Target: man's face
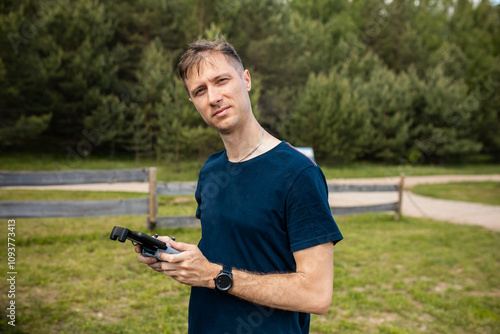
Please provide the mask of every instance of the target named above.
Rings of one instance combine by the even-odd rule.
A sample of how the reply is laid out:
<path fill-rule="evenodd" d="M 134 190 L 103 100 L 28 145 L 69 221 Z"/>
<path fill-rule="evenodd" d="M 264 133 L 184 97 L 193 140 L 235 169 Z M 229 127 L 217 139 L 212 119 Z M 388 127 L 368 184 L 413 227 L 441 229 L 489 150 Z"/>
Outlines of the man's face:
<path fill-rule="evenodd" d="M 190 96 L 190 100 L 199 112 L 207 124 L 215 129 L 222 134 L 228 134 L 244 126 L 245 122 L 249 120 L 252 111 L 248 93 L 251 87 L 250 73 L 246 70 L 242 71 L 236 69 L 234 65 L 229 62 L 223 54 L 216 53 L 201 61 L 199 72 L 193 67 L 189 72 L 188 78 L 185 83 Z"/>

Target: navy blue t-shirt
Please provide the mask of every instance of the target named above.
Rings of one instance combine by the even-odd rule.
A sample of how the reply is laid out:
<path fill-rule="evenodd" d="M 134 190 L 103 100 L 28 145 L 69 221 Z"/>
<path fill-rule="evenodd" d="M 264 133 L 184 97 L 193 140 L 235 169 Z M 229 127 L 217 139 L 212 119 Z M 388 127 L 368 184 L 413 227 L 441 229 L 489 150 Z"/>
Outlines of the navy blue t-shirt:
<path fill-rule="evenodd" d="M 328 191 L 324 175 L 318 165 L 284 141 L 273 149 L 248 161 L 237 163 L 229 162 L 225 150 L 212 155 L 201 169 L 195 196 L 198 203 L 196 215 L 201 220 L 202 232 L 199 248 L 209 261 L 256 273 L 296 272 L 293 252 L 329 242 L 336 243 L 343 238 L 332 216 L 328 202 Z M 310 315 L 264 307 L 240 299 L 230 295 L 219 295 L 212 289 L 192 287 L 189 309 L 189 333 L 274 333 L 309 333 Z"/>

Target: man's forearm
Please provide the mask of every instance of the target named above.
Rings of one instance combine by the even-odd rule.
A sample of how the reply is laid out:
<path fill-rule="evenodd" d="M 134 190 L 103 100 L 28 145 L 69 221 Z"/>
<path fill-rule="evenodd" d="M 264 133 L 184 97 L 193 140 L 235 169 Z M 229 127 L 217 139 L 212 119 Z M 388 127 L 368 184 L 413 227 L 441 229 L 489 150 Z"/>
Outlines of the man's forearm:
<path fill-rule="evenodd" d="M 307 259 L 307 255 L 298 256 L 301 265 L 296 272 L 292 273 L 260 274 L 233 269 L 233 285 L 229 291 L 230 294 L 242 299 L 264 306 L 298 312 L 321 314 L 325 313 L 330 305 L 333 287 L 333 245 L 325 244 L 317 247 L 324 248 L 331 248 L 331 252 L 323 250 L 319 252 L 315 251 L 315 259 L 305 263 L 303 261 Z M 216 265 L 212 273 L 220 271 L 221 266 Z M 208 286 L 214 288 L 213 280 Z"/>
<path fill-rule="evenodd" d="M 273 274 L 262 275 L 235 270 L 233 273 L 234 286 L 231 288 L 229 293 L 237 297 L 247 300 L 251 302 L 269 307 L 292 311 L 308 313 L 322 314 L 326 312 L 331 301 L 331 297 L 332 293 L 328 291 L 319 291 L 310 285 L 305 275 L 301 273 Z"/>

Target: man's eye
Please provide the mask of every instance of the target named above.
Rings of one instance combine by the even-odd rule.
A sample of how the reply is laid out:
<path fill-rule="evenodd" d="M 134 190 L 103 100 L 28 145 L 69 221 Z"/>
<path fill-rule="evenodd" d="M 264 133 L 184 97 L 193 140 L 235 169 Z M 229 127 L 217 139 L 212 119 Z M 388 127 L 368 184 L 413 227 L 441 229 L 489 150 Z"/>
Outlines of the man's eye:
<path fill-rule="evenodd" d="M 198 89 L 195 93 L 194 95 L 196 96 L 200 96 L 202 93 L 203 95 L 204 89 Z"/>

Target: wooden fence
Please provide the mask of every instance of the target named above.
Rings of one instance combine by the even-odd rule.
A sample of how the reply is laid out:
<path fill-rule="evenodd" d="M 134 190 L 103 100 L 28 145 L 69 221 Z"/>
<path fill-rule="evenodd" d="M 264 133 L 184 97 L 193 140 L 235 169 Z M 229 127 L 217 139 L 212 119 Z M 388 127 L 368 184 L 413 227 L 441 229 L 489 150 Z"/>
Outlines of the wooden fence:
<path fill-rule="evenodd" d="M 137 198 L 137 199 L 86 201 L 0 201 L 0 218 L 18 218 L 33 217 L 37 218 L 50 217 L 82 217 L 149 214 L 157 209 L 151 207 L 149 198 Z M 14 172 L 0 171 L 0 186 L 33 186 L 56 185 L 66 185 L 100 183 L 133 182 L 148 182 L 152 168 L 117 170 L 82 170 L 35 172 Z"/>
<path fill-rule="evenodd" d="M 201 222 L 193 216 L 179 216 L 157 217 L 158 201 L 157 195 L 194 195 L 196 187 L 196 182 L 176 182 L 158 183 L 156 176 L 156 167 L 126 170 L 81 170 L 50 172 L 10 172 L 0 171 L 0 187 L 4 186 L 59 185 L 99 183 L 134 182 L 149 182 L 149 192 L 148 197 L 132 199 L 118 200 L 78 201 L 0 201 L 0 218 L 21 218 L 32 217 L 36 218 L 51 217 L 81 217 L 127 215 L 148 215 L 146 221 L 148 229 L 199 226 Z M 395 219 L 399 218 L 401 213 L 402 193 L 404 186 L 404 177 L 401 176 L 400 183 L 392 185 L 360 185 L 328 184 L 329 192 L 371 192 L 398 191 L 398 202 L 366 206 L 346 207 L 332 207 L 331 211 L 334 216 L 387 211 L 392 211 L 396 212 Z"/>
<path fill-rule="evenodd" d="M 399 219 L 401 215 L 403 190 L 404 190 L 404 175 L 401 175 L 399 184 L 373 185 L 360 185 L 338 184 L 328 184 L 329 193 L 342 192 L 398 192 L 398 200 L 395 202 L 373 205 L 349 207 L 331 207 L 331 211 L 333 216 L 359 214 L 364 213 L 394 211 L 395 213 L 395 220 Z"/>

